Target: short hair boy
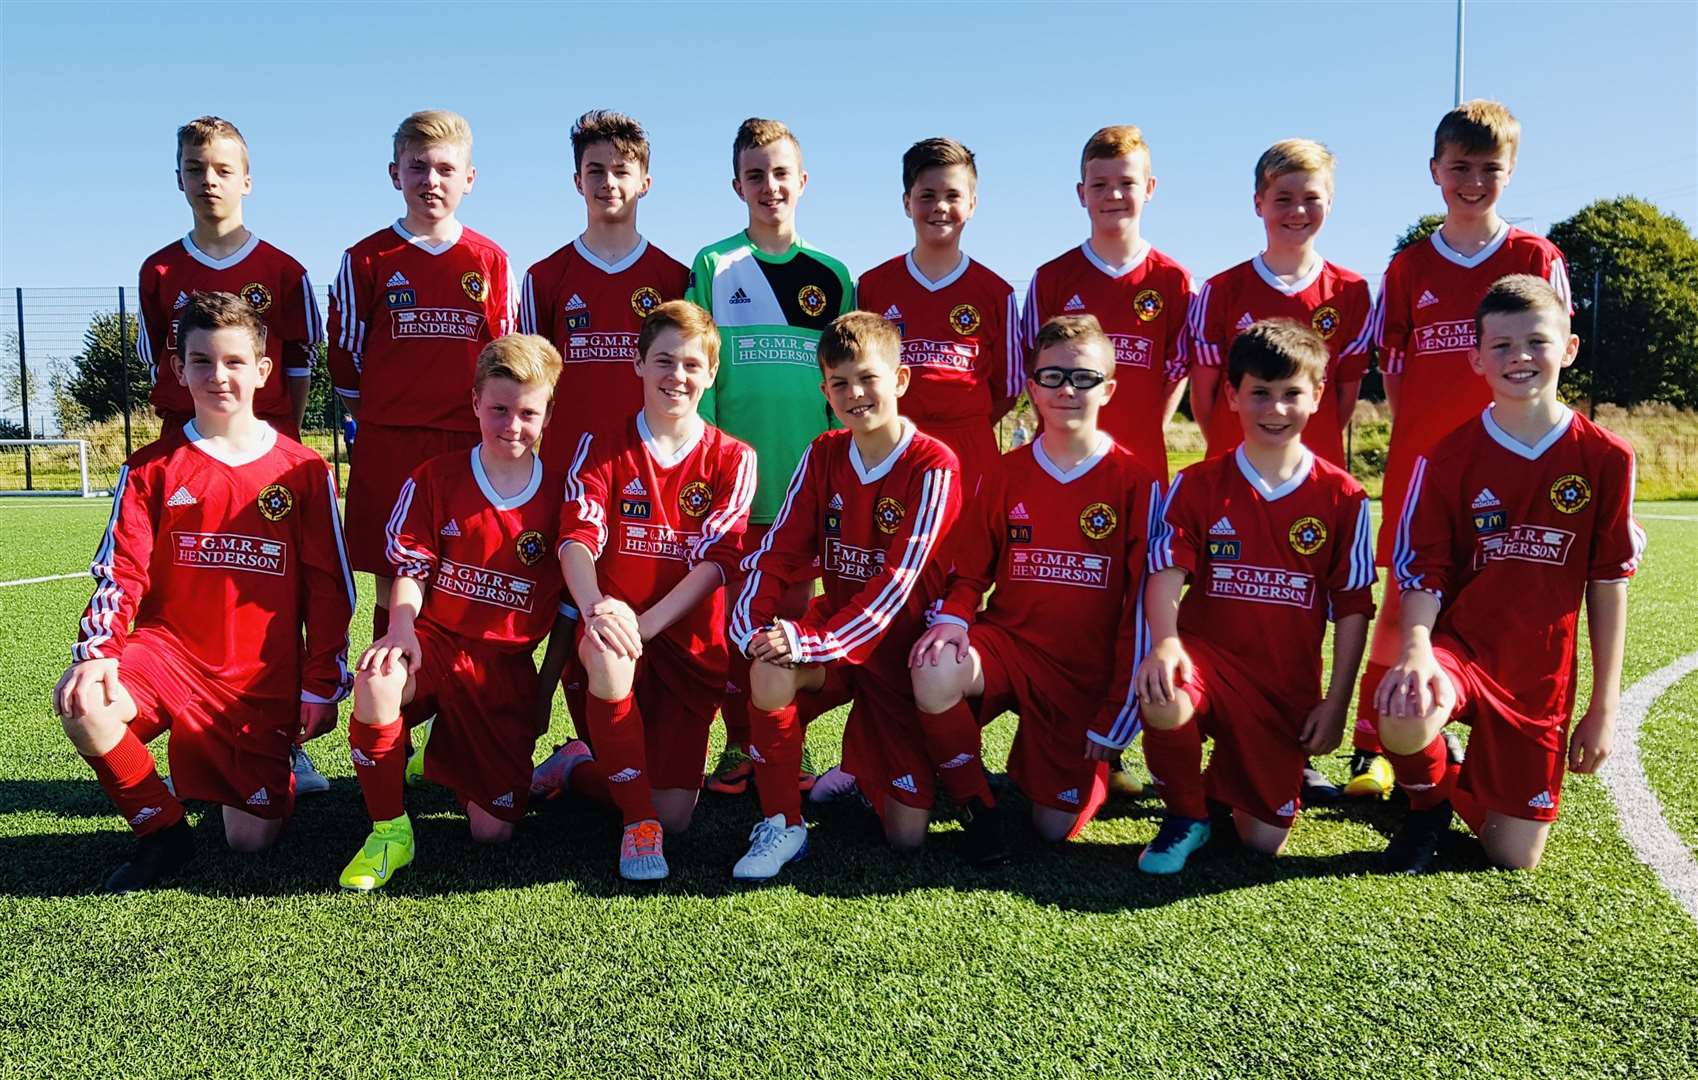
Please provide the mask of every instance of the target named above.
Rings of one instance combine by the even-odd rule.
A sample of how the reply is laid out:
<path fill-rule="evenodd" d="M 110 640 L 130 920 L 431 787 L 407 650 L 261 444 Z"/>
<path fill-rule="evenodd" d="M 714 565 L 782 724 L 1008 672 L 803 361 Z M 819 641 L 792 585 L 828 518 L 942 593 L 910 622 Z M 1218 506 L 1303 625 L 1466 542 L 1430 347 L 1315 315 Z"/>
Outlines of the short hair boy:
<path fill-rule="evenodd" d="M 1397 527 L 1395 571 L 1401 591 L 1402 656 L 1377 688 L 1382 738 L 1410 805 L 1408 817 L 1386 851 L 1386 869 L 1414 873 L 1428 868 L 1454 809 L 1481 838 L 1489 858 L 1500 867 L 1531 868 L 1538 863 L 1559 807 L 1564 771 L 1595 773 L 1611 750 L 1626 627 L 1626 580 L 1635 572 L 1646 538 L 1632 517 L 1634 458 L 1631 446 L 1558 401 L 1559 375 L 1577 356 L 1579 341 L 1571 331 L 1566 297 L 1539 275 L 1508 275 L 1492 285 L 1478 306 L 1471 367 L 1492 392 L 1492 403 L 1417 459 Z M 1589 709 L 1572 731 L 1577 627 L 1582 598 L 1588 614 L 1593 676 Z M 1449 761 L 1442 729 L 1457 719 L 1473 726 L 1466 761 Z"/>
<path fill-rule="evenodd" d="M 671 301 L 658 307 L 643 324 L 637 363 L 645 404 L 622 428 L 581 435 L 567 478 L 559 554 L 563 575 L 583 617 L 577 651 L 588 692 L 580 710 L 595 748 L 594 760 L 584 760 L 582 745 L 568 744 L 536 770 L 532 790 L 565 788 L 617 807 L 624 820 L 618 872 L 629 881 L 666 878 L 663 835 L 688 829 L 703 777 L 710 726 L 723 693 L 727 666 L 722 586 L 734 576 L 758 472 L 754 451 L 702 421 L 695 409 L 718 369 L 720 340 L 710 315 L 686 301 Z"/>
<path fill-rule="evenodd" d="M 844 736 L 843 769 L 857 779 L 883 820 L 887 838 L 901 847 L 917 847 L 924 839 L 937 766 L 917 725 L 907 664 L 908 649 L 924 628 L 926 607 L 941 593 L 946 568 L 935 552 L 960 511 L 959 471 L 952 451 L 899 415 L 897 404 L 912 375 L 900 360 L 900 340 L 893 326 L 876 314 L 856 311 L 832 321 L 818 343 L 821 388 L 842 428 L 819 435 L 802 453 L 772 528 L 742 564 L 748 575 L 731 615 L 734 645 L 751 659 L 749 693 L 750 743 L 762 817 L 732 875 L 739 880 L 768 880 L 807 849 L 797 783 L 804 733 L 797 700 L 806 697 L 810 716 L 849 699 L 854 703 Z M 808 586 L 819 577 L 824 588 L 799 618 L 785 616 L 780 603 L 788 590 Z"/>
<path fill-rule="evenodd" d="M 1023 346 L 1030 352 L 1042 325 L 1055 315 L 1094 314 L 1114 346 L 1119 392 L 1100 417 L 1101 428 L 1165 481 L 1168 475 L 1164 431 L 1183 394 L 1185 376 L 1181 340 L 1193 288 L 1189 273 L 1176 261 L 1152 247 L 1142 235 L 1143 212 L 1156 189 L 1149 146 L 1137 126 L 1115 125 L 1095 131 L 1083 149 L 1077 195 L 1090 220 L 1088 240 L 1038 268 L 1033 274 L 1022 313 Z"/>
<path fill-rule="evenodd" d="M 732 189 L 747 207 L 747 227 L 695 255 L 686 298 L 711 313 L 723 339 L 722 366 L 699 408 L 702 419 L 751 446 L 759 456 L 760 477 L 751 513 L 748 543 L 756 543 L 777 516 L 790 474 L 811 440 L 829 427 L 830 412 L 817 398 L 816 348 L 822 331 L 834 318 L 855 308 L 853 281 L 845 265 L 799 238 L 794 216 L 808 181 L 799 141 L 786 125 L 774 119 L 749 118 L 740 125 L 732 145 Z M 740 720 L 741 703 L 727 705 L 727 752 L 708 787 L 726 793 L 746 791 L 753 766 L 736 751 L 748 741 Z M 734 653 L 728 685 L 747 687 L 746 658 Z M 799 615 L 809 596 L 799 589 L 784 599 L 782 614 Z"/>
<path fill-rule="evenodd" d="M 1243 844 L 1268 854 L 1281 851 L 1300 806 L 1304 767 L 1309 756 L 1328 753 L 1340 743 L 1373 604 L 1373 571 L 1367 494 L 1352 477 L 1302 444 L 1301 433 L 1316 411 L 1331 352 L 1315 330 L 1288 319 L 1258 321 L 1234 340 L 1228 357 L 1229 405 L 1238 415 L 1245 440 L 1232 452 L 1186 468 L 1172 481 L 1149 552 L 1150 579 L 1143 600 L 1153 644 L 1135 675 L 1144 724 L 1144 755 L 1167 809 L 1162 826 L 1139 858 L 1139 869 L 1152 874 L 1176 874 L 1212 834 L 1207 799 L 1225 805 Z M 1321 694 L 1321 651 L 1328 620 L 1335 624 L 1332 672 L 1326 695 Z M 1208 769 L 1200 768 L 1204 736 L 1215 740 Z"/>
<path fill-rule="evenodd" d="M 976 209 L 976 164 L 972 151 L 952 138 L 929 138 L 914 144 L 903 156 L 903 208 L 915 228 L 913 249 L 864 273 L 857 286 L 860 307 L 880 313 L 895 325 L 902 338 L 902 362 L 913 370 L 909 389 L 901 401 L 901 413 L 954 450 L 962 468 L 963 491 L 970 497 L 1000 454 L 993 425 L 1013 406 L 1025 384 L 1016 300 L 1008 283 L 961 251 L 962 232 Z"/>
<path fill-rule="evenodd" d="M 518 329 L 548 338 L 562 354 L 568 393 L 562 396 L 540 450 L 546 466 L 564 472 L 584 432 L 624 421 L 643 407 L 642 382 L 631 373 L 644 320 L 663 303 L 684 297 L 689 270 L 643 237 L 636 226 L 639 201 L 650 191 L 650 146 L 646 132 L 636 120 L 622 113 L 597 109 L 582 114 L 570 129 L 575 187 L 586 205 L 586 225 L 578 237 L 531 267 L 522 281 Z"/>
<path fill-rule="evenodd" d="M 255 414 L 282 432 L 297 438 L 305 411 L 316 348 L 326 337 L 315 295 L 303 265 L 244 227 L 242 200 L 252 188 L 247 143 L 233 123 L 216 116 L 202 116 L 185 124 L 177 130 L 175 167 L 178 187 L 189 203 L 193 220 L 191 232 L 149 256 L 141 266 L 138 294 L 138 354 L 149 366 L 154 383 L 149 402 L 168 427 L 177 427 L 195 417 L 195 406 L 186 388 L 174 375 L 181 337 L 179 321 L 191 295 L 197 291 L 230 293 L 245 299 L 261 317 L 267 331 L 265 350 L 272 372 L 255 392 Z"/>
<path fill-rule="evenodd" d="M 513 328 L 516 298 L 506 254 L 498 245 L 459 223 L 455 212 L 475 181 L 470 124 L 457 113 L 427 109 L 405 118 L 394 135 L 390 180 L 405 200 L 406 215 L 346 249 L 331 296 L 329 364 L 336 391 L 359 424 L 359 439 L 352 456 L 347 495 L 348 549 L 354 569 L 375 575 L 377 589 L 373 639 L 383 637 L 387 624 L 392 566 L 386 554 L 385 525 L 402 484 L 418 465 L 440 454 L 468 451 L 479 442 L 479 423 L 469 407 L 480 348 Z"/>
<path fill-rule="evenodd" d="M 1143 646 L 1142 590 L 1147 542 L 1160 509 L 1161 485 L 1155 475 L 1098 428 L 1097 420 L 1115 391 L 1113 348 L 1094 316 L 1057 316 L 1040 329 L 1027 389 L 1043 423 L 1037 438 L 1003 456 L 952 533 L 943 562 L 953 564 L 940 612 L 909 654 L 914 690 L 927 740 L 957 732 L 965 746 L 940 774 L 948 790 L 953 777 L 983 782 L 977 742 L 980 727 L 1010 709 L 1020 717 L 1008 766 L 1009 775 L 1032 804 L 1032 823 L 1041 837 L 1054 842 L 1077 835 L 1106 798 L 1110 747 L 1124 747 L 1137 727 L 1137 702 L 1127 692 Z"/>
<path fill-rule="evenodd" d="M 254 397 L 270 371 L 263 321 L 247 300 L 227 293 L 194 293 L 179 312 L 180 347 L 172 361 L 195 403 L 195 417 L 134 454 L 119 472 L 112 515 L 90 568 L 98 586 L 82 618 L 71 664 L 54 693 L 64 730 L 140 840 L 134 855 L 105 881 L 109 892 L 151 888 L 187 864 L 194 845 L 180 799 L 201 799 L 222 804 L 226 839 L 235 850 L 256 851 L 276 841 L 293 807 L 292 747 L 336 725 L 336 702 L 348 693 L 347 628 L 355 596 L 342 550 L 334 481 L 324 460 L 253 415 Z M 168 730 L 174 793 L 161 779 L 140 733 Z"/>
<path fill-rule="evenodd" d="M 382 887 L 414 858 L 414 837 L 403 802 L 408 728 L 434 714 L 422 775 L 451 789 L 466 811 L 474 840 L 504 843 L 525 811 L 536 731 L 531 713 L 538 683 L 531 655 L 553 624 L 562 583 L 551 553 L 559 525 L 559 476 L 547 472 L 533 450 L 547 423 L 562 361 L 546 338 L 516 334 L 496 339 L 481 350 L 475 370 L 472 410 L 481 430 L 477 446 L 440 455 L 419 466 L 403 483 L 387 523 L 387 556 L 396 570 L 389 627 L 358 659 L 350 757 L 374 828 L 340 876 L 341 887 L 362 892 Z"/>
<path fill-rule="evenodd" d="M 1397 525 L 1396 509 L 1403 506 L 1415 460 L 1432 449 L 1443 436 L 1477 416 L 1492 399 L 1487 383 L 1470 370 L 1475 341 L 1474 309 L 1494 282 L 1506 275 L 1529 272 L 1548 281 L 1568 307 L 1571 295 L 1563 254 L 1545 238 L 1512 227 L 1498 214 L 1498 203 L 1513 174 L 1520 137 L 1520 125 L 1506 107 L 1495 101 L 1471 100 L 1448 112 L 1437 127 L 1429 171 L 1445 202 L 1445 223 L 1427 239 L 1409 245 L 1394 256 L 1382 280 L 1375 316 L 1375 338 L 1393 422 L 1381 504 L 1385 511 L 1378 537 L 1378 564 L 1390 567 Z M 1375 694 L 1391 664 L 1397 661 L 1400 592 L 1388 589 L 1361 682 L 1357 706 L 1358 748 L 1376 739 Z"/>

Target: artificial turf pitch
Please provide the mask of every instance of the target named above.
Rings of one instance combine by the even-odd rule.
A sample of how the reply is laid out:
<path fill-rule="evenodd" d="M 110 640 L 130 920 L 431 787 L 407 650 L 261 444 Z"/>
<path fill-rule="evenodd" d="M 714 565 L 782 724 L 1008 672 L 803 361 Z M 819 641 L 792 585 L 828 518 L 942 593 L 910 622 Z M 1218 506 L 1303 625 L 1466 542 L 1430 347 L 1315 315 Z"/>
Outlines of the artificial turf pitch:
<path fill-rule="evenodd" d="M 1279 860 L 1228 852 L 1201 860 L 1175 881 L 1140 877 L 1133 860 L 1157 826 L 1154 800 L 1115 805 L 1065 849 L 1046 849 L 1015 828 L 1015 865 L 986 875 L 960 864 L 958 826 L 938 822 L 926 852 L 908 859 L 886 851 L 860 810 L 835 806 L 818 815 L 810 855 L 769 888 L 734 888 L 728 874 L 758 816 L 753 800 L 704 797 L 694 829 L 667 842 L 673 878 L 653 888 L 616 879 L 617 820 L 593 808 L 566 806 L 533 814 L 507 849 L 475 847 L 446 792 L 409 793 L 420 859 L 376 896 L 340 894 L 335 875 L 368 830 L 341 729 L 310 746 L 334 790 L 303 800 L 280 848 L 255 858 L 225 851 L 216 812 L 194 813 L 198 860 L 174 889 L 114 899 L 92 892 L 131 846 L 129 834 L 59 730 L 47 704 L 91 584 L 84 578 L 0 588 L 0 1077 L 394 1076 L 819 1077 L 999 1076 L 1322 1077 L 1364 1076 L 1693 1077 L 1698 1061 L 1698 929 L 1629 852 L 1601 782 L 1571 777 L 1546 861 L 1536 873 L 1493 872 L 1459 831 L 1430 876 L 1395 880 L 1370 873 L 1396 817 L 1391 806 L 1308 809 Z M 1631 588 L 1626 683 L 1698 648 L 1698 503 L 1644 505 L 1643 510 L 1689 520 L 1645 519 L 1652 546 Z M 0 582 L 83 568 L 108 511 L 100 501 L 0 501 Z M 1649 777 L 1678 833 L 1698 850 L 1698 676 L 1677 685 L 1650 713 L 1642 737 Z M 835 761 L 840 716 L 809 731 L 815 761 Z M 1008 717 L 987 731 L 986 759 L 1000 764 L 1013 731 Z M 365 609 L 355 620 L 356 648 L 370 627 Z"/>

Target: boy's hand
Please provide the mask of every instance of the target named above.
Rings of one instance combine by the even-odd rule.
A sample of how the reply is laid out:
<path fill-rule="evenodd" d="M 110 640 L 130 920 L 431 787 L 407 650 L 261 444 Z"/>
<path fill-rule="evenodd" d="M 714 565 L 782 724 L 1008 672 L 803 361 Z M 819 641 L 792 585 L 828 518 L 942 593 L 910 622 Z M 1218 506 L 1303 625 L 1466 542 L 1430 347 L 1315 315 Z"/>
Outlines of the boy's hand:
<path fill-rule="evenodd" d="M 1429 644 L 1420 643 L 1407 649 L 1400 661 L 1387 672 L 1375 694 L 1376 709 L 1380 714 L 1404 718 L 1424 718 L 1441 707 L 1446 710 L 1455 707 L 1455 693 L 1450 681 L 1438 664 Z"/>
<path fill-rule="evenodd" d="M 1328 754 L 1337 749 L 1342 741 L 1347 712 L 1346 704 L 1342 702 L 1336 703 L 1324 698 L 1308 715 L 1299 733 L 1299 741 L 1310 756 L 1318 756 Z"/>
<path fill-rule="evenodd" d="M 1568 767 L 1571 772 L 1579 774 L 1595 774 L 1612 752 L 1616 710 L 1594 701 L 1571 733 L 1568 756 Z"/>
<path fill-rule="evenodd" d="M 585 615 L 585 633 L 600 651 L 610 652 L 619 657 L 635 660 L 641 656 L 643 639 L 638 617 L 628 604 L 611 597 L 603 597 Z"/>
<path fill-rule="evenodd" d="M 953 648 L 955 662 L 960 663 L 967 661 L 970 646 L 968 629 L 952 622 L 938 622 L 932 626 L 919 638 L 911 649 L 909 659 L 910 667 L 936 666 L 946 650 Z"/>
<path fill-rule="evenodd" d="M 749 655 L 752 660 L 761 661 L 782 666 L 794 666 L 788 639 L 781 626 L 774 624 L 757 631 L 750 641 Z"/>
<path fill-rule="evenodd" d="M 97 658 L 75 663 L 64 672 L 54 691 L 54 706 L 60 716 L 74 719 L 81 718 L 92 708 L 111 706 L 118 698 L 119 687 L 117 659 Z"/>
<path fill-rule="evenodd" d="M 1084 755 L 1088 760 L 1097 761 L 1112 761 L 1117 755 L 1122 754 L 1125 750 L 1109 747 L 1091 739 L 1087 735 Z"/>
<path fill-rule="evenodd" d="M 1192 662 L 1177 637 L 1167 637 L 1158 641 L 1140 665 L 1134 677 L 1134 681 L 1140 700 L 1148 704 L 1171 704 L 1178 689 L 1191 681 L 1193 671 Z"/>
<path fill-rule="evenodd" d="M 338 719 L 338 709 L 335 704 L 303 701 L 300 705 L 300 729 L 294 744 L 299 746 L 310 740 L 335 729 Z"/>
<path fill-rule="evenodd" d="M 356 667 L 357 671 L 372 671 L 379 675 L 387 676 L 396 671 L 411 675 L 417 671 L 422 661 L 421 650 L 416 634 L 410 625 L 396 626 L 392 620 L 390 628 L 384 636 L 372 644 L 362 655 Z"/>

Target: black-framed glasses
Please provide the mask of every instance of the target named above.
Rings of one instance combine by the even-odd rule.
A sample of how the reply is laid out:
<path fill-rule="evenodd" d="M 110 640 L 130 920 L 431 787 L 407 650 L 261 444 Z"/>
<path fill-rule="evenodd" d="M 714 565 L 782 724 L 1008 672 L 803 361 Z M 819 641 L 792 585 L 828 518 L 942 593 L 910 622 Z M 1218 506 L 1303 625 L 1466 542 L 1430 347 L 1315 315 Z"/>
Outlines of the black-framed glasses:
<path fill-rule="evenodd" d="M 1104 374 L 1096 370 L 1085 368 L 1066 368 L 1050 366 L 1037 369 L 1032 373 L 1032 378 L 1039 386 L 1051 389 L 1057 389 L 1068 383 L 1077 390 L 1088 390 L 1101 384 L 1107 379 Z"/>

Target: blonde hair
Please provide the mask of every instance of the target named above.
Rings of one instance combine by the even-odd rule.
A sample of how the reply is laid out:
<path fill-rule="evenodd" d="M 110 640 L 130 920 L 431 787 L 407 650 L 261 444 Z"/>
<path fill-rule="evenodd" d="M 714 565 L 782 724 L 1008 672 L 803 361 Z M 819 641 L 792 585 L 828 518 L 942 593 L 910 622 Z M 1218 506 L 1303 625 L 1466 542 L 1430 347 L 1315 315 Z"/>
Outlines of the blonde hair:
<path fill-rule="evenodd" d="M 245 139 L 235 125 L 229 121 L 213 115 L 204 115 L 186 123 L 177 129 L 177 163 L 180 168 L 183 151 L 187 148 L 203 146 L 218 138 L 228 138 L 240 145 L 243 167 L 246 171 L 249 166 L 249 153 Z"/>
<path fill-rule="evenodd" d="M 1560 316 L 1565 334 L 1569 331 L 1571 318 L 1567 305 L 1551 284 L 1543 278 L 1529 274 L 1515 274 L 1499 278 L 1488 290 L 1477 306 L 1475 314 L 1476 338 L 1484 338 L 1483 327 L 1487 315 L 1517 314 L 1530 311 L 1548 311 Z"/>
<path fill-rule="evenodd" d="M 479 391 L 490 378 L 505 378 L 528 388 L 546 387 L 552 397 L 563 367 L 561 356 L 554 346 L 544 337 L 532 334 L 510 334 L 493 340 L 481 350 L 476 364 L 474 386 Z"/>
<path fill-rule="evenodd" d="M 190 296 L 179 317 L 177 336 L 180 352 L 186 362 L 189 351 L 187 344 L 191 333 L 195 331 L 213 331 L 232 328 L 245 330 L 252 338 L 255 358 L 264 356 L 267 337 L 267 329 L 258 311 L 243 298 L 227 292 L 194 291 Z"/>
<path fill-rule="evenodd" d="M 469 161 L 473 143 L 472 131 L 468 121 L 461 115 L 450 111 L 430 109 L 415 112 L 402 121 L 393 136 L 393 161 L 398 164 L 402 154 L 410 148 L 441 144 L 464 148 Z"/>
<path fill-rule="evenodd" d="M 637 162 L 645 173 L 649 170 L 650 146 L 645 130 L 633 117 L 614 111 L 598 109 L 586 112 L 579 117 L 570 131 L 570 139 L 573 150 L 575 171 L 581 171 L 584 152 L 588 147 L 598 142 L 607 142 L 623 157 Z"/>
<path fill-rule="evenodd" d="M 857 361 L 871 354 L 878 354 L 887 360 L 892 368 L 900 368 L 901 337 L 893 324 L 881 316 L 871 312 L 858 310 L 846 313 L 832 320 L 822 333 L 817 346 L 817 360 L 823 372 L 829 372 L 844 363 Z"/>
<path fill-rule="evenodd" d="M 1299 172 L 1324 174 L 1329 191 L 1333 183 L 1335 157 L 1325 145 L 1315 140 L 1297 138 L 1277 141 L 1259 157 L 1255 167 L 1255 194 L 1261 195 L 1271 183 L 1279 177 Z"/>
<path fill-rule="evenodd" d="M 1147 169 L 1151 166 L 1150 149 L 1140 129 L 1133 125 L 1113 125 L 1099 129 L 1088 139 L 1081 156 L 1081 178 L 1087 163 L 1093 160 L 1105 160 L 1142 154 Z"/>
<path fill-rule="evenodd" d="M 1521 126 L 1508 108 L 1499 102 L 1483 99 L 1474 99 L 1459 105 L 1444 116 L 1435 131 L 1433 160 L 1441 158 L 1447 144 L 1466 154 L 1488 154 L 1503 149 L 1508 149 L 1512 163 L 1518 151 Z"/>
<path fill-rule="evenodd" d="M 733 146 L 733 177 L 737 177 L 740 172 L 740 156 L 742 152 L 761 147 L 783 140 L 790 141 L 800 157 L 801 151 L 799 142 L 789 128 L 782 121 L 755 117 L 751 117 L 742 122 L 735 136 Z"/>
<path fill-rule="evenodd" d="M 1034 346 L 1026 360 L 1028 374 L 1034 372 L 1044 351 L 1057 345 L 1071 344 L 1081 348 L 1089 346 L 1098 349 L 1106 362 L 1102 373 L 1111 377 L 1114 373 L 1114 348 L 1094 314 L 1055 316 L 1046 321 L 1038 331 Z"/>
<path fill-rule="evenodd" d="M 638 338 L 637 348 L 639 359 L 645 359 L 655 339 L 667 329 L 675 329 L 686 339 L 700 340 L 711 370 L 717 368 L 721 349 L 721 338 L 717 325 L 706 310 L 688 301 L 674 300 L 660 305 L 644 319 Z"/>

